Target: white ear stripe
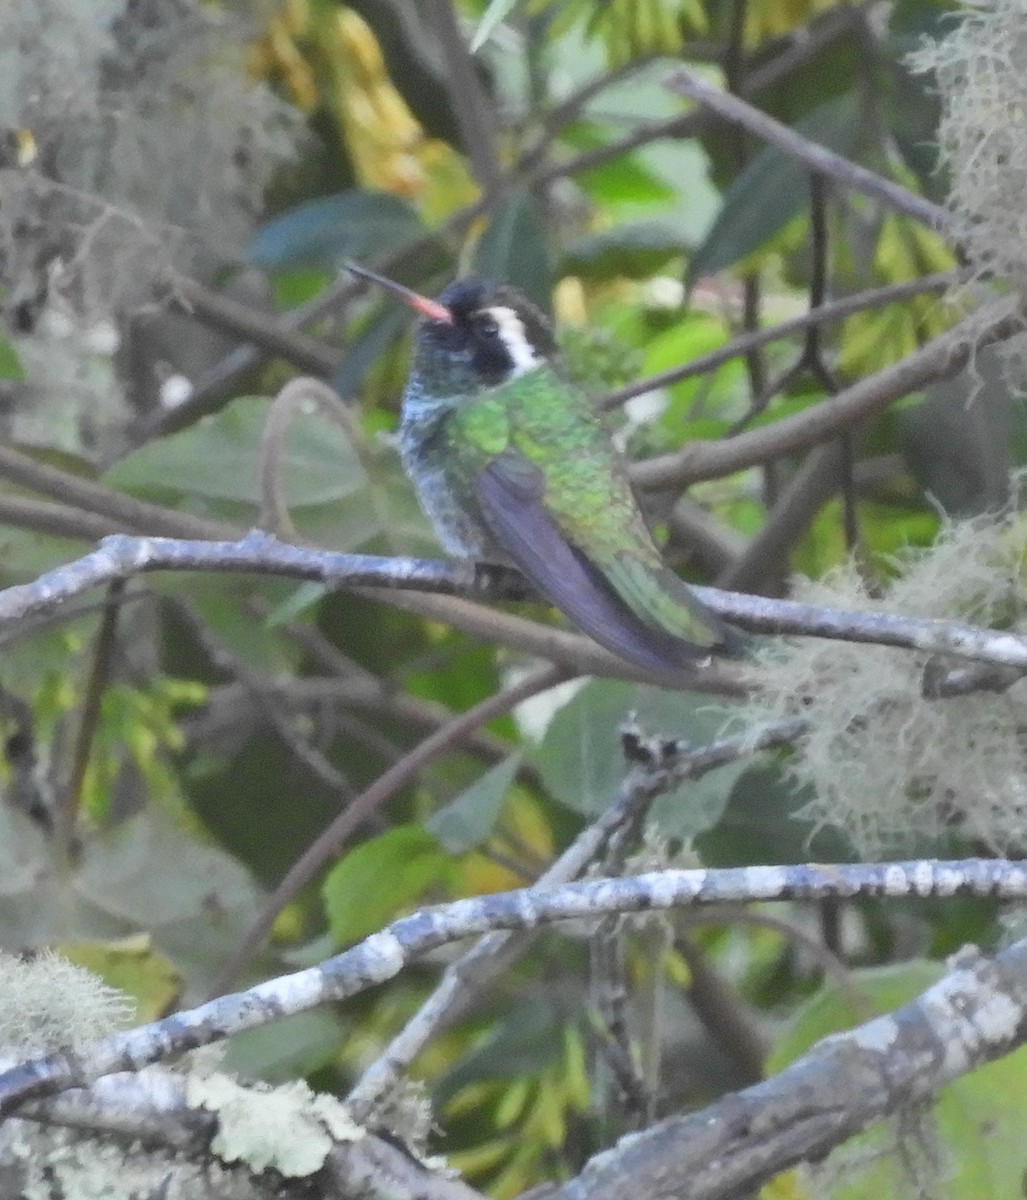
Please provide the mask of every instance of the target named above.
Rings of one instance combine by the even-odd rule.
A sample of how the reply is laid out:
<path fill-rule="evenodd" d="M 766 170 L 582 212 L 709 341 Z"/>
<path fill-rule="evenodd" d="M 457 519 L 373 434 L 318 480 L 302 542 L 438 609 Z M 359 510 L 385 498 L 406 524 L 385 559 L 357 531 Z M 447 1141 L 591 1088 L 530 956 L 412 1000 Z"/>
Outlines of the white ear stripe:
<path fill-rule="evenodd" d="M 524 326 L 520 318 L 514 310 L 506 306 L 498 305 L 486 309 L 499 326 L 500 336 L 511 358 L 512 367 L 508 378 L 515 378 L 541 365 L 543 361 L 527 338 Z"/>

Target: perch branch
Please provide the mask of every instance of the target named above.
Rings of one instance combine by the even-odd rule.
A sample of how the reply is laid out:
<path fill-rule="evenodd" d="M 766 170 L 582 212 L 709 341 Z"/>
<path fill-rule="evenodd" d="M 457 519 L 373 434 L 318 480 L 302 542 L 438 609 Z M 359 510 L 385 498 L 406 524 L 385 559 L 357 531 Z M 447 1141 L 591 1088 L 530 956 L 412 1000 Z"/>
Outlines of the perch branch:
<path fill-rule="evenodd" d="M 97 549 L 32 581 L 0 590 L 0 626 L 51 610 L 90 589 L 142 573 L 160 570 L 260 573 L 317 581 L 331 587 L 441 593 L 452 597 L 469 596 L 486 599 L 515 599 L 525 597 L 524 582 L 516 572 L 499 566 L 330 552 L 285 544 L 258 530 L 235 542 L 212 542 L 114 535 L 103 540 Z M 802 635 L 899 647 L 1014 667 L 1027 667 L 1027 639 L 1009 631 L 991 630 L 962 623 L 887 613 L 837 609 L 695 586 L 694 593 L 720 616 L 743 629 L 757 633 Z M 558 630 L 542 630 L 556 636 L 550 647 L 559 653 L 560 638 L 581 642 Z M 701 683 L 707 672 L 697 671 L 696 680 Z"/>
<path fill-rule="evenodd" d="M 0 1116 L 12 1114 L 24 1102 L 58 1093 L 118 1071 L 133 1070 L 246 1030 L 347 998 L 396 977 L 406 965 L 451 942 L 495 931 L 533 929 L 563 920 L 590 920 L 619 912 L 661 911 L 712 903 L 823 899 L 829 897 L 934 898 L 958 895 L 1010 899 L 1027 897 L 1027 863 L 971 859 L 956 862 L 920 861 L 871 864 L 808 865 L 663 871 L 622 878 L 593 879 L 542 891 L 532 889 L 487 895 L 418 910 L 318 965 L 265 982 L 143 1026 L 107 1037 L 73 1053 L 59 1051 L 21 1063 L 0 1074 Z M 932 1087 L 1010 1049 L 1027 1029 L 1027 943 L 1021 942 L 998 957 L 995 969 L 1022 980 L 1004 979 L 998 1011 L 980 1013 L 972 1002 L 965 1013 L 974 1038 L 945 1052 L 933 1039 L 927 1056 L 922 1039 L 908 1088 L 928 1095 Z M 869 1026 L 875 1036 L 865 1042 L 881 1058 L 882 1084 L 896 1072 L 892 1018 L 883 1018 Z M 950 984 L 940 1018 L 960 1020 L 954 1002 L 958 986 Z M 849 1110 L 848 1102 L 840 1111 L 834 1091 L 832 1130 Z M 968 971 L 949 978 L 962 987 Z"/>

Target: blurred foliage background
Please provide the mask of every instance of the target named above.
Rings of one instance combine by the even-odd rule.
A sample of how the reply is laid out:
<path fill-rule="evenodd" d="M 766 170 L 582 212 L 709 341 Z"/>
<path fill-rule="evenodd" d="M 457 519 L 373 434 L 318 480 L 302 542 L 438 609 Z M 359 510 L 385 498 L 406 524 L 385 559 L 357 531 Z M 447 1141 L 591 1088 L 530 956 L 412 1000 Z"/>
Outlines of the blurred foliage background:
<path fill-rule="evenodd" d="M 820 185 L 780 151 L 684 102 L 666 83 L 682 61 L 814 141 L 941 204 L 948 188 L 935 154 L 940 107 L 933 74 L 913 73 L 906 55 L 952 28 L 954 6 L 938 0 L 869 5 L 812 0 L 229 0 L 42 0 L 0 11 L 0 263 L 6 331 L 0 345 L 0 582 L 13 585 L 69 560 L 108 531 L 234 538 L 263 519 L 262 469 L 275 470 L 297 538 L 335 550 L 438 556 L 390 440 L 409 358 L 408 316 L 339 271 L 355 258 L 429 293 L 465 271 L 511 280 L 555 317 L 565 357 L 597 398 L 726 346 L 739 336 L 866 290 L 898 287 L 855 312 L 613 405 L 617 437 L 641 460 L 777 422 L 906 357 L 967 310 L 935 283 L 900 289 L 957 265 L 940 233 L 829 180 Z M 428 739 L 536 667 L 512 629 L 514 612 L 540 626 L 557 618 L 538 605 L 499 610 L 323 590 L 260 577 L 157 575 L 0 634 L 4 802 L 0 810 L 0 943 L 16 951 L 54 945 L 134 995 L 143 1020 L 225 985 L 227 960 L 241 983 L 325 956 L 420 903 L 525 885 L 617 795 L 627 769 L 617 731 L 630 713 L 644 730 L 704 743 L 749 712 L 723 699 L 600 679 L 561 685 L 415 759 Z M 621 931 L 630 1043 L 643 1067 L 644 1105 L 624 1098 L 589 979 L 589 943 L 581 929 L 548 935 L 415 1063 L 435 1115 L 434 1144 L 476 1185 L 501 1198 L 569 1174 L 621 1132 L 749 1082 L 820 1035 L 912 993 L 965 940 L 989 946 L 1001 935 L 994 904 L 801 905 L 625 926 Z M 796 570 L 817 579 L 855 554 L 865 598 L 883 594 L 901 547 L 932 547 L 943 520 L 983 514 L 1008 500 L 1010 471 L 1027 461 L 1027 429 L 995 353 L 981 352 L 973 371 L 900 398 L 850 433 L 831 471 L 811 472 L 803 452 L 643 498 L 671 562 L 693 580 L 782 595 Z M 723 767 L 655 805 L 628 866 L 733 865 L 855 858 L 859 839 L 789 776 L 785 752 Z M 241 1071 L 345 1091 L 430 992 L 441 962 L 424 962 L 383 992 L 237 1040 L 228 1057 Z M 1022 1082 L 997 1115 L 979 1075 L 941 1115 L 949 1154 L 961 1164 L 944 1195 L 1004 1196 L 1005 1149 L 988 1186 L 964 1162 L 985 1121 L 1019 1121 Z M 403 785 L 386 793 L 299 892 L 266 909 L 268 894 L 318 835 L 392 766 L 414 762 Z M 864 1195 L 884 1188 L 873 1149 L 844 1168 L 791 1178 L 775 1195 Z M 330 383 L 339 405 L 300 404 L 275 441 L 264 436 L 274 393 L 298 371 Z M 931 837 L 914 822 L 895 832 L 908 854 L 981 852 L 982 840 L 956 821 Z M 857 1013 L 818 992 L 826 965 L 842 970 L 866 1005 Z M 245 936 L 261 912 L 274 927 L 240 958 Z"/>

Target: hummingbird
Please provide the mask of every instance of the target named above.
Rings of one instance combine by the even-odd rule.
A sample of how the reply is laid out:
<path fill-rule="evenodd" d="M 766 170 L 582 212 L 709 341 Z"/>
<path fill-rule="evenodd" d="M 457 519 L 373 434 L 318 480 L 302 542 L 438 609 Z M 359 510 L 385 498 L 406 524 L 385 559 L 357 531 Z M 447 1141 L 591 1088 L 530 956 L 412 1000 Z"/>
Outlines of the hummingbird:
<path fill-rule="evenodd" d="M 384 288 L 419 315 L 412 364 L 403 395 L 398 440 L 400 456 L 423 509 L 445 549 L 461 558 L 516 566 L 546 599 L 607 650 L 645 670 L 679 679 L 687 666 L 704 664 L 715 650 L 737 651 L 738 636 L 702 605 L 678 576 L 663 562 L 632 492 L 626 466 L 588 396 L 561 373 L 553 331 L 547 317 L 519 291 L 504 283 L 468 278 L 450 283 L 435 300 L 354 264 L 346 264 L 351 272 Z"/>

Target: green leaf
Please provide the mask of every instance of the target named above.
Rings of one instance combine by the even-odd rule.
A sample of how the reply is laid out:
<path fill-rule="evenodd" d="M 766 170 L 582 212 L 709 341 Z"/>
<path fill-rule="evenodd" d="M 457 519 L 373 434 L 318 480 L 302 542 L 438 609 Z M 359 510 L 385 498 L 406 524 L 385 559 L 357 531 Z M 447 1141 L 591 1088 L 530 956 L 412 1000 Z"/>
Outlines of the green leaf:
<path fill-rule="evenodd" d="M 646 732 L 688 739 L 697 746 L 716 738 L 728 716 L 723 708 L 707 700 L 661 689 L 596 679 L 584 685 L 554 717 L 535 756 L 545 788 L 560 802 L 575 811 L 593 816 L 611 805 L 629 768 L 622 754 L 619 728 L 632 713 Z M 726 804 L 738 769 L 732 763 L 698 780 L 688 781 L 653 805 L 652 819 L 670 836 L 689 837 L 715 823 Z"/>
<path fill-rule="evenodd" d="M 13 344 L 5 338 L 0 338 L 0 379 L 22 382 L 25 378 L 24 370 L 19 356 Z"/>
<path fill-rule="evenodd" d="M 334 266 L 340 268 L 347 259 L 375 258 L 415 237 L 424 228 L 416 211 L 408 202 L 388 192 L 356 188 L 303 204 L 266 222 L 255 234 L 246 251 L 246 260 L 252 265 L 267 269 Z"/>
<path fill-rule="evenodd" d="M 1021 1194 L 1024 1166 L 1023 1131 L 1027 1118 L 1027 1049 L 1021 1049 L 947 1085 L 939 1094 L 934 1107 L 922 1115 L 924 1143 L 910 1142 L 913 1160 L 929 1172 L 932 1149 L 941 1152 L 931 1194 L 947 1200 L 1001 1200 Z M 934 984 L 945 972 L 938 962 L 914 961 L 900 965 L 850 972 L 851 993 L 843 996 L 833 983 L 805 1005 L 774 1048 L 768 1063 L 768 1072 L 779 1071 L 824 1036 L 849 1029 L 877 1014 L 893 1011 Z M 894 1124 L 886 1124 L 853 1139 L 837 1155 L 839 1172 L 825 1194 L 832 1200 L 862 1200 L 870 1196 L 902 1196 L 914 1194 L 903 1154 L 895 1153 L 895 1137 L 917 1139 L 916 1127 L 897 1132 Z"/>
<path fill-rule="evenodd" d="M 383 927 L 405 907 L 420 897 L 430 885 L 445 880 L 451 872 L 452 863 L 439 844 L 422 826 L 410 824 L 396 827 L 362 844 L 344 856 L 327 875 L 322 890 L 330 931 L 337 945 L 347 945 Z"/>
<path fill-rule="evenodd" d="M 718 821 L 695 838 L 694 846 L 704 866 L 775 865 L 808 861 L 812 855 L 818 861 L 852 861 L 852 853 L 839 833 L 831 829 L 817 830 L 812 823 L 795 815 L 810 800 L 809 793 L 796 787 L 785 775 L 780 765 L 772 761 L 749 766 L 735 780 L 726 805 Z"/>
<path fill-rule="evenodd" d="M 131 452 L 105 474 L 104 481 L 112 487 L 163 498 L 190 495 L 260 505 L 259 466 L 262 440 L 270 402 L 263 398 L 242 398 L 182 431 Z M 340 425 L 317 411 L 301 415 L 291 423 L 280 463 L 289 506 L 319 505 L 342 499 L 365 487 L 366 475 L 354 450 Z"/>
<path fill-rule="evenodd" d="M 286 625 L 298 619 L 318 604 L 331 589 L 327 585 L 309 580 L 297 586 L 283 602 L 276 605 L 267 615 L 264 622 L 265 628 L 272 629 Z"/>
<path fill-rule="evenodd" d="M 536 1074 L 552 1064 L 563 1052 L 563 1033 L 566 1021 L 565 1015 L 548 1000 L 527 1000 L 518 1004 L 500 1021 L 494 1025 L 487 1036 L 460 1059 L 435 1087 L 433 1099 L 436 1107 L 443 1107 L 461 1088 L 482 1080 L 495 1079 L 513 1079 Z"/>
<path fill-rule="evenodd" d="M 655 221 L 640 221 L 620 225 L 608 230 L 578 239 L 565 251 L 560 273 L 578 275 L 591 280 L 602 281 L 623 277 L 638 279 L 651 276 L 673 259 L 685 253 L 689 246 L 678 231 L 667 224 Z"/>
<path fill-rule="evenodd" d="M 478 242 L 474 257 L 474 271 L 484 277 L 502 280 L 511 283 L 547 312 L 550 307 L 553 276 L 553 268 L 547 244 L 548 234 L 535 202 L 529 194 L 523 192 L 514 196 L 502 206 L 489 223 Z"/>
<path fill-rule="evenodd" d="M 251 923 L 262 897 L 248 872 L 226 852 L 179 827 L 167 812 L 153 805 L 125 821 L 88 836 L 71 870 L 58 856 L 37 823 L 8 805 L 0 807 L 0 923 L 14 944 L 28 948 L 48 945 L 59 938 L 74 942 L 121 938 L 143 931 L 198 990 L 204 990 Z"/>
<path fill-rule="evenodd" d="M 488 41 L 492 33 L 503 21 L 516 5 L 519 0 L 492 0 L 482 15 L 470 43 L 470 51 L 473 55 Z"/>
<path fill-rule="evenodd" d="M 601 205 L 629 202 L 634 205 L 670 203 L 676 196 L 674 188 L 655 171 L 650 169 L 641 159 L 639 154 L 619 156 L 611 161 L 578 175 L 578 181 L 592 200 Z M 568 128 L 560 140 L 581 151 L 601 148 L 611 140 L 611 136 L 592 122 L 580 122 Z"/>
<path fill-rule="evenodd" d="M 411 324 L 410 312 L 404 305 L 390 301 L 376 314 L 368 322 L 356 337 L 347 346 L 343 360 L 331 381 L 332 388 L 341 396 L 346 396 L 356 390 L 377 358 L 387 350 Z"/>
<path fill-rule="evenodd" d="M 749 164 L 727 190 L 719 213 L 702 245 L 697 249 L 689 265 L 689 281 L 716 273 L 753 254 L 809 204 L 809 170 L 775 146 L 766 146 Z M 847 93 L 811 112 L 795 124 L 795 131 L 843 155 L 850 155 L 859 138 L 860 114 L 857 98 Z"/>
<path fill-rule="evenodd" d="M 109 985 L 131 996 L 136 1002 L 135 1021 L 141 1023 L 158 1019 L 170 1011 L 180 997 L 182 986 L 182 976 L 169 960 L 155 949 L 150 938 L 144 934 L 113 941 L 57 941 L 52 948 L 70 961 L 91 971 Z"/>
<path fill-rule="evenodd" d="M 485 773 L 453 800 L 425 821 L 425 826 L 450 854 L 460 854 L 484 842 L 492 834 L 507 792 L 520 766 L 523 756 L 519 753 L 510 756 Z"/>

